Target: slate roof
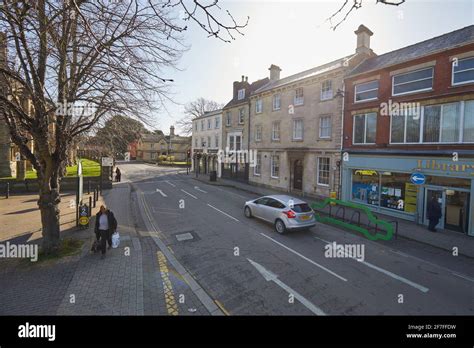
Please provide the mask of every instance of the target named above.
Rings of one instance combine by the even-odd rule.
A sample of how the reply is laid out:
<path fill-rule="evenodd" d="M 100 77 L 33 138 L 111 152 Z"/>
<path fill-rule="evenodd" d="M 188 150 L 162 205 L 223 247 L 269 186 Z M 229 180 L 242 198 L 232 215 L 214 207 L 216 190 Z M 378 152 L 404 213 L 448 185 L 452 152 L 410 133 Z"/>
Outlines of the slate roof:
<path fill-rule="evenodd" d="M 474 43 L 474 25 L 471 25 L 442 35 L 393 51 L 367 59 L 348 74 L 348 76 L 352 76 L 371 71 L 380 69 L 414 59 L 434 53 L 470 43 Z"/>
<path fill-rule="evenodd" d="M 245 103 L 247 103 L 251 94 L 258 89 L 269 82 L 269 78 L 267 77 L 268 78 L 261 79 L 254 82 L 250 84 L 249 91 L 248 95 L 246 92 L 245 98 L 240 100 L 234 99 L 234 98 L 225 105 L 223 109 L 231 107 Z"/>
<path fill-rule="evenodd" d="M 269 81 L 258 89 L 253 92 L 253 94 L 257 94 L 263 92 L 289 84 L 311 77 L 326 73 L 332 70 L 334 70 L 343 66 L 343 63 L 355 55 L 353 54 L 333 61 L 320 66 L 315 67 L 305 71 L 274 81 Z"/>
<path fill-rule="evenodd" d="M 218 109 L 218 110 L 211 111 L 207 111 L 202 115 L 198 117 L 196 117 L 192 120 L 198 120 L 204 118 L 206 118 L 210 116 L 214 116 L 219 114 L 222 113 L 222 109 Z"/>

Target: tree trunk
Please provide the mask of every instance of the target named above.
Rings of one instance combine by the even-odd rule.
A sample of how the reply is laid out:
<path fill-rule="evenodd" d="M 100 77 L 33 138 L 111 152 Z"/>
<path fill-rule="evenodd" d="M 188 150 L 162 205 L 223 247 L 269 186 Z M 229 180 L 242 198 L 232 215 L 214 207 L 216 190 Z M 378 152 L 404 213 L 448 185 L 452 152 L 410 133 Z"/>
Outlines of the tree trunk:
<path fill-rule="evenodd" d="M 59 248 L 60 242 L 60 214 L 59 205 L 60 201 L 59 188 L 59 182 L 51 178 L 39 178 L 38 180 L 40 188 L 38 204 L 40 210 L 42 225 L 42 231 L 43 241 L 42 248 L 43 252 L 47 254 L 56 252 Z M 56 181 L 55 185 L 51 185 L 51 181 Z"/>

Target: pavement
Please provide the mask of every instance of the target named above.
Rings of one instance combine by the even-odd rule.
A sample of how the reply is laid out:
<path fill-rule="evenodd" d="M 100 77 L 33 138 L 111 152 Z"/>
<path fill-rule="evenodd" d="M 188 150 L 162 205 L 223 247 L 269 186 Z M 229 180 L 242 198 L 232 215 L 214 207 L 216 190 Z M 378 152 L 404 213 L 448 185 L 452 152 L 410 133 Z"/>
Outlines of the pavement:
<path fill-rule="evenodd" d="M 181 169 L 130 162 L 118 164 L 122 172 L 122 183 L 114 183 L 112 190 L 104 190 L 102 199 L 117 217 L 121 242 L 119 248 L 108 251 L 105 260 L 88 251 L 94 237 L 92 229 L 70 232 L 71 236 L 83 239 L 85 243 L 81 253 L 50 263 L 28 264 L 0 259 L 0 314 L 61 315 L 325 315 L 473 315 L 474 259 L 461 255 L 456 256 L 442 248 L 405 238 L 379 242 L 370 241 L 358 234 L 320 223 L 310 230 L 281 235 L 275 232 L 272 225 L 253 219 L 247 219 L 243 213 L 244 202 L 262 194 L 258 191 L 215 185 L 196 180 Z M 327 255 L 328 245 L 334 242 L 341 246 L 349 245 L 358 246 L 363 252 L 361 261 L 345 255 Z"/>
<path fill-rule="evenodd" d="M 420 225 L 413 222 L 378 213 L 374 213 L 376 217 L 392 223 L 395 228 L 395 222 L 398 222 L 398 237 L 415 241 L 436 247 L 448 251 L 452 252 L 453 248 L 457 248 L 458 253 L 468 257 L 474 258 L 474 238 L 465 234 L 448 230 L 439 230 L 435 233 L 428 231 L 426 226 Z M 283 192 L 236 181 L 222 178 L 218 178 L 218 182 L 209 182 L 209 176 L 202 174 L 196 177 L 193 172 L 193 179 L 207 184 L 232 188 L 248 192 L 252 192 L 261 195 L 281 194 Z M 365 214 L 361 214 L 361 223 L 364 227 L 368 225 L 368 220 Z M 309 202 L 315 201 L 310 198 L 290 193 L 293 196 Z M 346 208 L 346 222 L 355 210 L 354 209 Z"/>

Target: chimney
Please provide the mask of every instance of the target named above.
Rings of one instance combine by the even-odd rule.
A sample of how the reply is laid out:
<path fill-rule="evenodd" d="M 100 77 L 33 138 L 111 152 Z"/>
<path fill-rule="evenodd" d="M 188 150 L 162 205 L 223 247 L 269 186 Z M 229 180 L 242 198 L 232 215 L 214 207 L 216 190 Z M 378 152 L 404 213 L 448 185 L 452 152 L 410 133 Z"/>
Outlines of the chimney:
<path fill-rule="evenodd" d="M 175 129 L 173 125 L 171 126 L 170 127 L 170 136 L 174 136 L 175 135 L 174 132 Z"/>
<path fill-rule="evenodd" d="M 249 83 L 248 82 L 248 76 L 245 77 L 245 82 Z"/>
<path fill-rule="evenodd" d="M 241 77 L 241 82 L 244 82 L 245 81 L 245 77 L 243 74 Z"/>
<path fill-rule="evenodd" d="M 366 53 L 370 54 L 371 53 L 370 44 L 370 38 L 373 34 L 373 32 L 365 26 L 361 24 L 355 32 L 354 32 L 357 36 L 357 44 L 356 53 Z"/>
<path fill-rule="evenodd" d="M 280 74 L 281 68 L 273 64 L 272 64 L 269 69 L 270 71 L 270 81 L 276 81 L 280 79 Z"/>

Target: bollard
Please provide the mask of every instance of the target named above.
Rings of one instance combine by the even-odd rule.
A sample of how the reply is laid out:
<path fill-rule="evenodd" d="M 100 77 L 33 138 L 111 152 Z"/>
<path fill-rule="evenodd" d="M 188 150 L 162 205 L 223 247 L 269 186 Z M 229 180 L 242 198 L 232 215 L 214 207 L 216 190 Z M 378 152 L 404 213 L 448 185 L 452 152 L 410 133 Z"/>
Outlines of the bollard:
<path fill-rule="evenodd" d="M 10 189 L 10 184 L 11 183 L 7 182 L 6 187 L 6 199 L 10 198 L 9 197 Z"/>
<path fill-rule="evenodd" d="M 90 194 L 91 186 L 91 182 L 89 178 L 88 183 L 88 194 Z"/>
<path fill-rule="evenodd" d="M 91 217 L 92 203 L 92 198 L 93 197 L 89 196 L 89 218 Z"/>

